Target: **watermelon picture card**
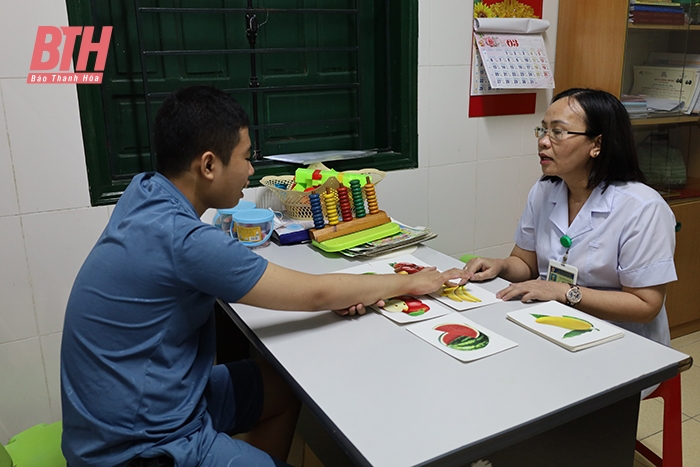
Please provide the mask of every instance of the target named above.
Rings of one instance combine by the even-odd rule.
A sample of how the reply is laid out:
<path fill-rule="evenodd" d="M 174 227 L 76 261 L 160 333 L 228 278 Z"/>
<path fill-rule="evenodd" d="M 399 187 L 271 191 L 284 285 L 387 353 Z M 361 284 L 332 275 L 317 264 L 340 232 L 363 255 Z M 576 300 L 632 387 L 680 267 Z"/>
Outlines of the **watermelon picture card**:
<path fill-rule="evenodd" d="M 545 338 L 565 348 L 570 351 L 574 352 L 605 343 L 625 336 L 623 330 L 612 324 L 555 301 L 550 301 L 506 314 L 508 319 Z"/>
<path fill-rule="evenodd" d="M 454 313 L 431 320 L 407 326 L 407 330 L 437 348 L 457 359 L 464 362 L 469 362 L 479 359 L 516 347 L 516 343 L 480 325 L 457 313 Z"/>
<path fill-rule="evenodd" d="M 384 316 L 398 323 L 402 324 L 426 320 L 436 318 L 448 314 L 453 313 L 453 310 L 443 305 L 439 301 L 432 299 L 426 295 L 417 296 L 409 295 L 403 295 L 384 300 L 385 304 L 382 308 L 372 304 L 373 309 Z"/>

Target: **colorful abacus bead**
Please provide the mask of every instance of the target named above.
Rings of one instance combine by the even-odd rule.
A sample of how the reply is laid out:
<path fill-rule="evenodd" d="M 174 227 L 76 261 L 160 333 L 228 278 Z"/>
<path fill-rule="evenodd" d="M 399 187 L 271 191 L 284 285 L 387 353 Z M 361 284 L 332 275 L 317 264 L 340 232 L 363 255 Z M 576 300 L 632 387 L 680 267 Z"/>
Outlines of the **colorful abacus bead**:
<path fill-rule="evenodd" d="M 350 184 L 353 201 L 355 209 L 355 215 L 358 219 L 366 216 L 366 212 L 364 206 L 364 201 L 362 193 L 362 189 L 359 180 L 351 180 Z"/>
<path fill-rule="evenodd" d="M 315 193 L 309 194 L 309 198 L 311 206 L 313 222 L 316 229 L 322 229 L 325 225 L 324 217 L 321 203 L 319 194 Z"/>
<path fill-rule="evenodd" d="M 375 214 L 379 212 L 378 204 L 374 185 L 371 182 L 370 178 L 368 177 L 364 188 L 368 206 L 369 214 Z"/>
<path fill-rule="evenodd" d="M 349 200 L 348 191 L 345 186 L 340 186 L 337 190 L 339 204 L 343 222 L 348 222 L 353 219 L 352 212 L 352 207 Z"/>
<path fill-rule="evenodd" d="M 338 213 L 336 205 L 335 196 L 331 191 L 324 193 L 324 199 L 326 207 L 326 214 L 328 218 L 328 224 L 332 226 L 337 225 L 339 221 Z"/>

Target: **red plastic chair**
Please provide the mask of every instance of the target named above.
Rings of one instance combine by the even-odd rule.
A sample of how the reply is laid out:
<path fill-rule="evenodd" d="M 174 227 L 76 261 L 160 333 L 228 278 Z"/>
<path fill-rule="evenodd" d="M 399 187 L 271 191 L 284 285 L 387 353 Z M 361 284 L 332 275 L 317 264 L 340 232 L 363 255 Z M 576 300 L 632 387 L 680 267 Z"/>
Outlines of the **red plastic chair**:
<path fill-rule="evenodd" d="M 660 457 L 638 440 L 636 442 L 636 450 L 657 467 L 682 467 L 682 439 L 681 416 L 681 390 L 680 373 L 674 377 L 661 383 L 654 392 L 645 398 L 645 400 L 660 397 L 664 400 L 662 446 L 663 458 Z"/>

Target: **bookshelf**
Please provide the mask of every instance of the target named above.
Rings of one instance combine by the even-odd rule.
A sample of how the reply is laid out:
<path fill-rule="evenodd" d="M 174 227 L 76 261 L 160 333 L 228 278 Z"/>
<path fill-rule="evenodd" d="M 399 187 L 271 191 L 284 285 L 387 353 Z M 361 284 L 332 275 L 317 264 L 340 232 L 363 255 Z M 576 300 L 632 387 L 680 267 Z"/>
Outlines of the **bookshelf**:
<path fill-rule="evenodd" d="M 573 87 L 588 87 L 606 90 L 618 97 L 631 91 L 634 79 L 634 65 L 644 65 L 651 51 L 689 54 L 700 54 L 700 24 L 674 25 L 640 24 L 629 23 L 629 2 L 622 0 L 559 0 L 559 12 L 555 67 L 555 93 Z M 672 338 L 700 330 L 700 287 L 700 241 L 700 173 L 700 115 L 666 115 L 632 120 L 635 137 L 640 147 L 650 140 L 665 143 L 667 151 L 647 152 L 656 165 L 679 167 L 681 157 L 687 176 L 681 186 L 678 181 L 655 186 L 670 205 L 680 226 L 677 236 L 675 260 L 679 280 L 668 285 L 666 305 Z M 689 2 L 680 1 L 690 9 L 690 17 L 694 23 L 700 21 L 695 1 Z"/>

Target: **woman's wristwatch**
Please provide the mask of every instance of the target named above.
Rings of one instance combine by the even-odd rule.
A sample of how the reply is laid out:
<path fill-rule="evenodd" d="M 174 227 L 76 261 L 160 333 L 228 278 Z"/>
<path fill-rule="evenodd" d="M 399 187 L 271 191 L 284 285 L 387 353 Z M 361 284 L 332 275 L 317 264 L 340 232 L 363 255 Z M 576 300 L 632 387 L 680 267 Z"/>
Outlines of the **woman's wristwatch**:
<path fill-rule="evenodd" d="M 571 284 L 570 289 L 566 293 L 565 298 L 566 296 L 566 305 L 574 307 L 581 301 L 582 295 L 580 289 L 578 285 Z"/>

